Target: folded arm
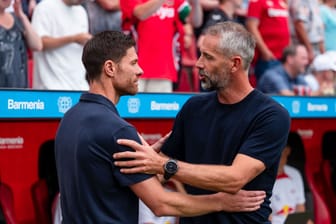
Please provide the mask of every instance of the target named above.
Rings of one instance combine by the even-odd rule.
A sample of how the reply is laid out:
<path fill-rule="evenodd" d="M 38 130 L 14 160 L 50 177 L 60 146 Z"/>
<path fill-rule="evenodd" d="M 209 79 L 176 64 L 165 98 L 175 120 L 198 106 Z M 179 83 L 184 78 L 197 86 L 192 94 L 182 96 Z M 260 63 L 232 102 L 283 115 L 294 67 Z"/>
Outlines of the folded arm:
<path fill-rule="evenodd" d="M 243 154 L 238 154 L 234 160 L 231 166 L 219 165 L 197 165 L 184 162 L 178 161 L 179 170 L 173 177 L 182 182 L 199 188 L 230 193 L 237 193 L 244 186 L 263 171 L 265 170 L 265 166 L 263 162 Z M 154 173 L 162 174 L 164 173 L 163 166 L 168 159 L 165 155 L 156 153 L 150 146 L 138 144 L 137 142 L 131 140 L 119 139 L 117 143 L 128 146 L 136 150 L 137 151 L 128 151 L 114 154 L 113 157 L 118 160 L 115 165 L 122 167 L 121 172 L 126 173 L 149 173 L 156 174 Z M 124 158 L 132 158 L 133 160 L 121 161 L 119 160 Z"/>

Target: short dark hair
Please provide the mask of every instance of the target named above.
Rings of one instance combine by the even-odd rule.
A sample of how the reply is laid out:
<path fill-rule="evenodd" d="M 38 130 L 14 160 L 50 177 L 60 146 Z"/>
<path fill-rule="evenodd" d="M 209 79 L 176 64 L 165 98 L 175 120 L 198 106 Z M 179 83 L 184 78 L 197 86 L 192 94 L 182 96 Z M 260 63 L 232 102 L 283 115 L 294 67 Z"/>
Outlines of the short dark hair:
<path fill-rule="evenodd" d="M 291 56 L 295 56 L 297 54 L 297 50 L 299 46 L 303 46 L 299 44 L 292 44 L 290 45 L 289 45 L 283 49 L 282 55 L 280 61 L 283 63 L 285 63 L 288 57 Z"/>
<path fill-rule="evenodd" d="M 97 34 L 85 44 L 83 51 L 82 57 L 82 61 L 86 70 L 86 81 L 90 82 L 100 77 L 103 65 L 106 60 L 111 60 L 117 63 L 126 55 L 128 49 L 135 46 L 135 42 L 133 38 L 129 35 L 127 35 L 119 31 L 104 31 Z"/>

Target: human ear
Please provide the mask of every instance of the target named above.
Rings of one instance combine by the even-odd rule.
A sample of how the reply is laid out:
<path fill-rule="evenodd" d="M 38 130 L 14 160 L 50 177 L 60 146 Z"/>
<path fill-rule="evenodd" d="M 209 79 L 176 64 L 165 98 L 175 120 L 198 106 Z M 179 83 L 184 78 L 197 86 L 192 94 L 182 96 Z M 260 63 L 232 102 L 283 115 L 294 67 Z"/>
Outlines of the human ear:
<path fill-rule="evenodd" d="M 116 70 L 116 64 L 111 60 L 106 60 L 103 66 L 104 75 L 105 74 L 110 77 L 114 77 Z"/>
<path fill-rule="evenodd" d="M 242 65 L 242 61 L 241 57 L 237 56 L 233 56 L 235 57 L 232 57 L 232 63 L 231 72 L 233 73 L 239 70 Z"/>

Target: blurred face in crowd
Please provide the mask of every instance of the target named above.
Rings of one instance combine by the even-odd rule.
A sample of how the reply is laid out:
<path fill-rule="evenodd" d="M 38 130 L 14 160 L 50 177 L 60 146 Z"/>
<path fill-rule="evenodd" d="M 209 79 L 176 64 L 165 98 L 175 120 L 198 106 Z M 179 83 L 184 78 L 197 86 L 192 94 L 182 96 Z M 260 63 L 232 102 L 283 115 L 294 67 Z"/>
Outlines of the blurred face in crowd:
<path fill-rule="evenodd" d="M 2 11 L 10 6 L 12 1 L 10 0 L 0 0 L 0 11 Z"/>
<path fill-rule="evenodd" d="M 128 49 L 126 54 L 121 60 L 121 61 L 116 64 L 116 71 L 112 80 L 114 88 L 116 91 L 120 96 L 125 95 L 135 95 L 138 91 L 138 83 L 139 77 L 143 74 L 143 70 L 141 68 L 138 63 L 138 57 L 136 51 L 134 47 Z"/>
<path fill-rule="evenodd" d="M 231 59 L 225 56 L 220 50 L 219 43 L 221 37 L 217 36 L 206 34 L 203 40 L 200 44 L 200 49 L 201 55 L 196 64 L 196 66 L 199 70 L 199 76 L 201 83 L 202 88 L 206 90 L 212 90 L 225 89 L 229 85 L 231 78 L 231 69 L 232 63 Z"/>
<path fill-rule="evenodd" d="M 299 46 L 298 46 L 296 50 L 296 54 L 292 56 L 288 56 L 291 58 L 288 61 L 294 74 L 298 75 L 304 73 L 306 70 L 306 68 L 309 63 L 308 53 L 305 47 L 301 45 Z"/>

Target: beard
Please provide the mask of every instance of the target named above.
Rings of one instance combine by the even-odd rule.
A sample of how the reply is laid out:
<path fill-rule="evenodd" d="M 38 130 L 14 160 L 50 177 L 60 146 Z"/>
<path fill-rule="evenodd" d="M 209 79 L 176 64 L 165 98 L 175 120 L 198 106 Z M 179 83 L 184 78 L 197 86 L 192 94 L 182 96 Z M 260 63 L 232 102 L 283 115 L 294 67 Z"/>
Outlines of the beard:
<path fill-rule="evenodd" d="M 215 86 L 215 85 L 211 79 L 207 76 L 202 80 L 201 81 L 201 87 L 202 89 L 207 91 L 211 91 L 216 89 Z"/>
<path fill-rule="evenodd" d="M 199 74 L 203 77 L 201 80 L 201 86 L 203 90 L 208 91 L 218 90 L 221 89 L 226 88 L 229 82 L 229 74 L 223 76 L 223 73 L 222 75 L 218 74 L 210 74 L 207 72 L 203 70 L 199 72 L 201 73 Z M 224 79 L 220 80 L 219 80 L 220 78 L 218 77 L 225 77 Z"/>

